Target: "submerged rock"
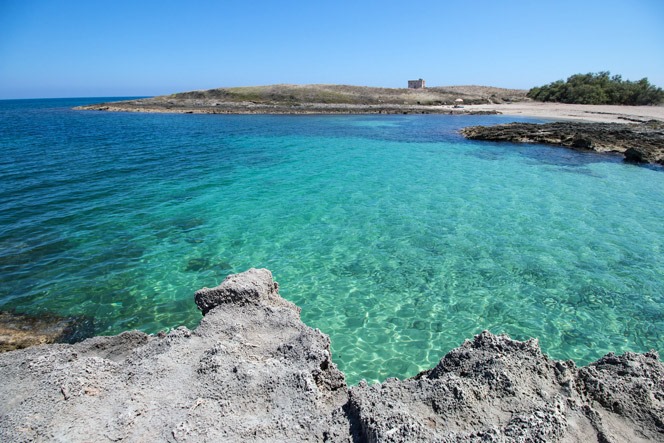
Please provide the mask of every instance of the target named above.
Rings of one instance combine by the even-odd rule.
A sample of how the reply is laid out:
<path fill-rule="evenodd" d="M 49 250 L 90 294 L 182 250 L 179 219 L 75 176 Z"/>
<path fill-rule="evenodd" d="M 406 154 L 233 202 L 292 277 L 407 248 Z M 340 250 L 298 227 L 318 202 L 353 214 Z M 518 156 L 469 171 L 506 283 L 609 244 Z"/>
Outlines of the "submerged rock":
<path fill-rule="evenodd" d="M 58 343 L 75 343 L 91 336 L 93 328 L 91 319 L 79 317 L 62 317 L 51 315 L 37 317 L 29 315 L 0 311 L 0 352 L 5 352 L 43 344 Z"/>
<path fill-rule="evenodd" d="M 443 357 L 437 366 L 408 380 L 389 379 L 381 384 L 347 387 L 344 376 L 332 361 L 328 336 L 301 323 L 297 306 L 279 297 L 278 286 L 267 269 L 254 269 L 227 278 L 219 287 L 197 291 L 194 299 L 205 316 L 194 332 L 182 327 L 158 337 L 134 331 L 111 337 L 95 337 L 74 345 L 54 344 L 0 354 L 0 441 L 235 441 L 456 442 L 599 441 L 604 442 L 664 440 L 664 367 L 655 353 L 611 355 L 579 370 L 572 362 L 555 361 L 542 354 L 536 339 L 522 342 L 484 332 Z"/>
<path fill-rule="evenodd" d="M 504 125 L 486 126 L 473 126 L 462 129 L 461 133 L 468 139 L 498 141 L 506 141 L 520 143 L 538 143 L 562 146 L 577 149 L 619 153 L 624 155 L 626 161 L 641 163 L 656 163 L 664 165 L 664 122 L 654 120 L 637 124 L 561 122 L 543 124 L 523 123 L 512 123 Z"/>

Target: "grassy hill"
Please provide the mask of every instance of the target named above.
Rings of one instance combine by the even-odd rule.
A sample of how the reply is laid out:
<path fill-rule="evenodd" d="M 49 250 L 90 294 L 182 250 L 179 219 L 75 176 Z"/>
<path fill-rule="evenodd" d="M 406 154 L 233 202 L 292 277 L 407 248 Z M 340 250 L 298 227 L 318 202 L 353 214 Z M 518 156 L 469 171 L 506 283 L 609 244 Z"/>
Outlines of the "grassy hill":
<path fill-rule="evenodd" d="M 197 113 L 228 114 L 290 114 L 409 113 L 451 113 L 450 106 L 455 104 L 457 99 L 462 99 L 464 104 L 486 104 L 512 102 L 530 100 L 526 96 L 527 91 L 480 86 L 462 86 L 436 87 L 424 89 L 386 88 L 340 85 L 282 85 L 224 88 L 185 92 L 143 99 L 104 103 L 80 107 L 79 109 L 95 110 L 140 112 Z M 464 110 L 454 110 L 458 113 Z"/>
<path fill-rule="evenodd" d="M 527 91 L 479 86 L 464 86 L 436 87 L 424 89 L 386 88 L 340 85 L 295 85 L 282 84 L 277 85 L 246 87 L 224 88 L 178 93 L 163 97 L 172 100 L 192 99 L 207 100 L 218 100 L 226 102 L 249 102 L 267 104 L 282 104 L 309 103 L 372 105 L 391 104 L 400 105 L 434 105 L 453 104 L 455 100 L 461 98 L 466 103 L 497 103 L 526 100 Z"/>

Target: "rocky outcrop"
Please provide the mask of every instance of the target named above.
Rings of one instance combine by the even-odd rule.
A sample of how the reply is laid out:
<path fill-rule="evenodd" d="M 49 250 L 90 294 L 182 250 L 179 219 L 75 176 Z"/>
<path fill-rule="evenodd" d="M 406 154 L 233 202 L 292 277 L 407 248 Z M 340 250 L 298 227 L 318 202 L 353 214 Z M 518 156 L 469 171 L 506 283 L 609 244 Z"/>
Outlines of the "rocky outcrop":
<path fill-rule="evenodd" d="M 369 386 L 362 384 L 350 389 L 350 409 L 358 418 L 364 441 L 418 442 L 441 441 L 468 442 L 490 441 L 533 442 L 576 441 L 627 442 L 664 440 L 664 373 L 664 369 L 656 354 L 628 354 L 618 357 L 610 355 L 585 368 L 578 369 L 572 361 L 555 361 L 542 354 L 536 340 L 521 342 L 484 332 L 445 356 L 436 367 L 408 380 L 389 380 L 380 385 Z"/>
<path fill-rule="evenodd" d="M 348 436 L 348 425 L 337 430 L 331 416 L 348 401 L 344 377 L 331 360 L 328 336 L 301 323 L 297 307 L 278 296 L 270 271 L 253 269 L 239 276 L 230 276 L 217 290 L 200 290 L 196 298 L 207 313 L 195 331 L 179 328 L 162 336 L 151 336 L 135 331 L 112 337 L 98 337 L 73 345 L 48 345 L 0 354 L 0 441 L 322 441 L 325 435 Z"/>
<path fill-rule="evenodd" d="M 575 149 L 619 153 L 625 156 L 626 161 L 641 163 L 653 163 L 664 164 L 664 122 L 654 120 L 637 124 L 561 122 L 542 124 L 519 123 L 491 126 L 473 126 L 462 129 L 461 133 L 467 138 L 477 140 L 504 141 L 520 143 L 538 143 L 562 146 Z"/>
<path fill-rule="evenodd" d="M 269 271 L 253 269 L 226 279 L 218 288 L 199 290 L 194 297 L 205 316 L 194 332 L 183 327 L 154 337 L 135 331 L 112 337 L 96 337 L 73 345 L 59 344 L 41 346 L 0 354 L 0 441 L 229 441 L 458 442 L 595 441 L 604 442 L 664 440 L 664 367 L 655 353 L 610 355 L 582 369 L 570 362 L 555 361 L 542 354 L 536 340 L 522 342 L 484 332 L 446 355 L 437 366 L 408 380 L 391 379 L 372 386 L 362 383 L 349 389 L 331 357 L 328 337 L 300 322 L 298 307 L 278 296 L 278 288 Z"/>

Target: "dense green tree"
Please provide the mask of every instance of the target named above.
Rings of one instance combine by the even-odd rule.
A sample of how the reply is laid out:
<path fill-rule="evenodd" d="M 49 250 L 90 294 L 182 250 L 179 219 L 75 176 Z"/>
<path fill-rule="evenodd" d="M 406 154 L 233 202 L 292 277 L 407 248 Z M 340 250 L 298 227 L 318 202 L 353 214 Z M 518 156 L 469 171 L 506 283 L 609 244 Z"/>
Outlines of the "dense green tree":
<path fill-rule="evenodd" d="M 607 70 L 603 72 L 571 75 L 566 81 L 559 80 L 543 86 L 532 88 L 528 93 L 528 97 L 540 101 L 544 101 L 583 104 L 608 104 L 631 105 L 652 105 L 664 102 L 664 90 L 649 83 L 648 79 L 644 78 L 636 82 L 625 80 L 619 75 L 611 76 Z"/>

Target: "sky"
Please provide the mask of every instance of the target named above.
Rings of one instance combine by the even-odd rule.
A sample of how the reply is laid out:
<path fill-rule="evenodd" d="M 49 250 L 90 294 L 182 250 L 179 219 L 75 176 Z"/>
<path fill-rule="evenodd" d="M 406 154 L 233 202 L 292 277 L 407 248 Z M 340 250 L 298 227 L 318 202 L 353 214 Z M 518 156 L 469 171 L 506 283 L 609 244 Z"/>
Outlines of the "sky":
<path fill-rule="evenodd" d="M 633 81 L 646 77 L 654 84 L 664 88 L 664 0 L 459 0 L 381 1 L 211 0 L 0 0 L 0 99 L 74 97 L 147 96 L 210 88 L 278 84 L 341 84 L 388 87 L 405 87 L 409 79 L 425 78 L 428 86 L 479 85 L 526 89 L 581 73 L 608 71 Z"/>

